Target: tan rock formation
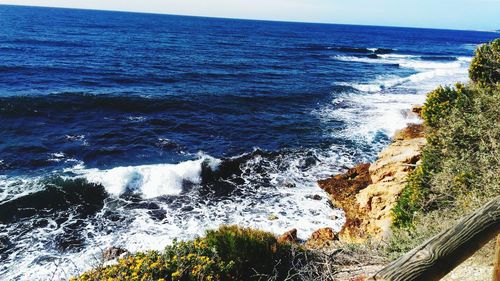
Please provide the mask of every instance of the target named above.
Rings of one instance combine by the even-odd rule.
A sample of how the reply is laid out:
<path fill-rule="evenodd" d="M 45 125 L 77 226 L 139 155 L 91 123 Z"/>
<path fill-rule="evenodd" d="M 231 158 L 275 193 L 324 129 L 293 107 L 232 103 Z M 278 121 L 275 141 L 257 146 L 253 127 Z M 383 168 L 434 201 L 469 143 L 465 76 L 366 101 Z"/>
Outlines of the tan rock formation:
<path fill-rule="evenodd" d="M 413 170 L 420 158 L 421 151 L 426 142 L 423 133 L 423 125 L 412 124 L 396 134 L 392 143 L 379 154 L 378 160 L 371 165 L 367 164 L 361 164 L 341 175 L 336 175 L 329 179 L 318 182 L 321 188 L 330 194 L 334 204 L 344 210 L 346 214 L 347 221 L 340 233 L 342 241 L 361 242 L 369 237 L 382 238 L 389 236 L 392 223 L 392 216 L 391 212 L 406 184 L 406 177 L 411 170 Z"/>
<path fill-rule="evenodd" d="M 311 237 L 306 241 L 305 246 L 309 248 L 319 248 L 321 249 L 333 243 L 333 242 L 338 240 L 338 235 L 334 232 L 332 228 L 326 227 L 327 228 L 323 228 L 319 229 L 312 233 Z"/>

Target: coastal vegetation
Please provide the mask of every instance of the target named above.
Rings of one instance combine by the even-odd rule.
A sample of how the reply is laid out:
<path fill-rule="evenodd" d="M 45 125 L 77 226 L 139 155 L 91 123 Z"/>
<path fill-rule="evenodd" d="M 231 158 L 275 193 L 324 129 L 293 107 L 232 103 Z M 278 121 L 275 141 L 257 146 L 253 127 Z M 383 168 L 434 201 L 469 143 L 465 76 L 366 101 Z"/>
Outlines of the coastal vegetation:
<path fill-rule="evenodd" d="M 452 87 L 440 87 L 429 93 L 422 110 L 427 144 L 423 149 L 421 163 L 408 177 L 408 182 L 396 206 L 393 210 L 395 235 L 390 251 L 397 253 L 406 251 L 433 234 L 451 225 L 459 218 L 482 205 L 500 193 L 500 124 L 499 120 L 500 110 L 500 38 L 478 47 L 469 70 L 470 82 L 466 84 L 457 84 Z"/>
<path fill-rule="evenodd" d="M 180 280 L 184 281 L 199 280 L 213 281 L 234 280 L 259 280 L 271 276 L 277 280 L 300 280 L 292 278 L 296 273 L 293 265 L 302 261 L 305 257 L 303 248 L 287 242 L 278 242 L 274 235 L 268 232 L 235 226 L 221 226 L 218 230 L 208 230 L 205 236 L 189 241 L 174 241 L 172 245 L 167 246 L 163 251 L 156 251 L 140 252 L 120 258 L 115 264 L 99 267 L 73 279 L 74 281 L 103 280 Z"/>

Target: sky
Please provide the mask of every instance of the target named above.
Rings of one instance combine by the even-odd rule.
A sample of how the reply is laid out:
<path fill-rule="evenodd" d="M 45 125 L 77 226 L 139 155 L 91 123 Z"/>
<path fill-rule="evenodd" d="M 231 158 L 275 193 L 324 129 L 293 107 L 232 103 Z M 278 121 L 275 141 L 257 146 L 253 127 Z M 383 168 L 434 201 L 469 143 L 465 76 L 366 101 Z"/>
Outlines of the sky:
<path fill-rule="evenodd" d="M 0 4 L 24 5 L 126 11 L 202 16 L 251 19 L 349 24 L 395 26 L 436 28 L 476 30 L 500 30 L 500 0 L 351 0 L 0 0 Z"/>

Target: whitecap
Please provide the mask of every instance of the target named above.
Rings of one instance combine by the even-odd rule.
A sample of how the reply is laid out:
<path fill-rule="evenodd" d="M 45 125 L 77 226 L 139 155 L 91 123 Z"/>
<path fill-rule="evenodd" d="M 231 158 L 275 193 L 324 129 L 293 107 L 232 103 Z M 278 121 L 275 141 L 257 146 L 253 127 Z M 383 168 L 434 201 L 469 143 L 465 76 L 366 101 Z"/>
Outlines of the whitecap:
<path fill-rule="evenodd" d="M 65 156 L 66 155 L 62 152 L 57 152 L 55 153 L 51 153 L 47 161 L 52 162 L 60 162 L 64 160 Z"/>
<path fill-rule="evenodd" d="M 184 183 L 199 184 L 201 181 L 202 163 L 207 163 L 211 169 L 215 170 L 220 160 L 207 156 L 203 156 L 198 159 L 186 161 L 176 164 L 160 164 L 122 167 L 118 167 L 106 170 L 94 169 L 86 169 L 79 171 L 89 182 L 103 185 L 107 192 L 112 195 L 119 196 L 127 192 L 139 194 L 144 198 L 147 199 L 168 195 L 177 195 L 182 192 Z"/>

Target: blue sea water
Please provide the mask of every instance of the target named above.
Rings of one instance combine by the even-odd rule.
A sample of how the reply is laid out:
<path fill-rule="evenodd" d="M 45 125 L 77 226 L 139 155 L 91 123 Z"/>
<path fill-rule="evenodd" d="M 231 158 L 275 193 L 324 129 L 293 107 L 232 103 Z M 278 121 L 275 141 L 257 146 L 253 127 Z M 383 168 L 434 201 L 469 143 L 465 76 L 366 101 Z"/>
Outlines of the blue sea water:
<path fill-rule="evenodd" d="M 338 229 L 342 224 L 341 212 L 331 207 L 315 181 L 360 162 L 372 160 L 396 130 L 419 120 L 407 111 L 411 104 L 422 103 L 426 92 L 438 86 L 467 80 L 467 68 L 476 45 L 495 39 L 498 34 L 483 32 L 275 22 L 28 7 L 0 6 L 0 275 L 4 280 L 63 279 L 95 265 L 99 252 L 107 246 L 120 246 L 130 250 L 161 249 L 174 238 L 189 239 L 221 224 L 235 224 L 257 227 L 279 233 L 295 226 L 304 239 L 315 229 L 328 226 Z M 313 200 L 317 193 L 323 199 Z M 278 219 L 268 220 L 274 214 Z"/>

